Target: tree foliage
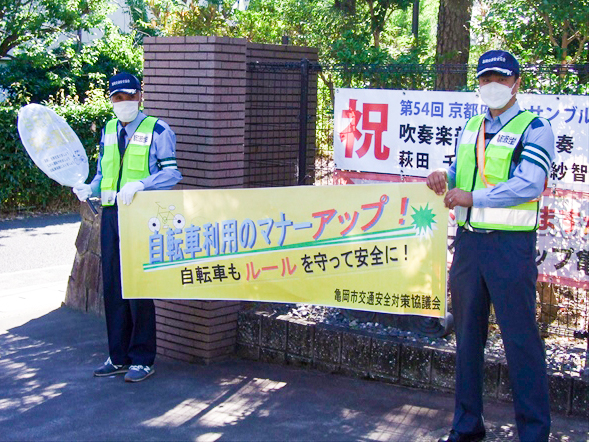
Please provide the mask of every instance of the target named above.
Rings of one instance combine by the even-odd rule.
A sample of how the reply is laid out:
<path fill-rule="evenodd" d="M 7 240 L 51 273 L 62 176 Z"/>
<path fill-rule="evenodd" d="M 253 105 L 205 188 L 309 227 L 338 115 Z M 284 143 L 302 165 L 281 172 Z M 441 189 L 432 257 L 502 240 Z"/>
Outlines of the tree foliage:
<path fill-rule="evenodd" d="M 199 35 L 207 36 L 212 35 L 229 35 L 230 21 L 233 11 L 233 2 L 228 0 L 213 0 L 206 2 L 175 0 L 144 0 L 146 14 L 141 17 L 136 13 L 133 17 L 134 26 L 145 31 L 150 35 L 172 36 Z M 127 0 L 128 5 L 139 4 L 142 0 Z M 135 12 L 139 10 L 138 6 L 134 8 Z"/>
<path fill-rule="evenodd" d="M 149 8 L 147 2 L 144 0 L 125 0 L 125 2 L 132 20 L 130 24 L 135 33 L 137 43 L 143 43 L 143 36 L 154 36 L 158 35 L 158 30 L 153 27 L 149 18 Z"/>
<path fill-rule="evenodd" d="M 234 9 L 232 0 L 201 2 L 177 0 L 144 0 L 151 18 L 148 22 L 139 18 L 134 22 L 137 27 L 148 27 L 159 35 L 171 36 L 178 35 L 218 35 L 245 38 L 253 42 L 280 44 L 283 37 L 288 37 L 290 44 L 318 47 L 321 61 L 328 63 L 380 63 L 393 61 L 395 54 L 414 51 L 417 46 L 410 38 L 410 28 L 392 25 L 396 13 L 405 12 L 413 2 L 408 0 L 251 0 L 247 10 L 243 11 Z M 403 42 L 404 48 L 399 51 L 399 42 Z M 140 0 L 126 0 L 129 4 Z"/>
<path fill-rule="evenodd" d="M 473 18 L 476 43 L 473 59 L 487 50 L 500 48 L 511 51 L 518 59 L 524 70 L 523 90 L 547 93 L 567 93 L 580 94 L 587 93 L 589 82 L 589 0 L 578 0 L 574 5 L 563 0 L 514 0 L 508 4 L 497 0 L 488 0 L 481 5 L 479 16 Z M 530 75 L 526 75 L 526 65 L 530 66 Z"/>
<path fill-rule="evenodd" d="M 69 32 L 88 31 L 104 21 L 110 9 L 109 0 L 0 0 L 0 58 L 10 57 L 10 51 L 27 43 L 52 41 L 57 37 Z"/>
<path fill-rule="evenodd" d="M 261 37 L 264 43 L 280 43 L 281 36 L 288 36 L 290 44 L 318 47 L 320 60 L 324 63 L 333 64 L 379 64 L 393 62 L 397 56 L 419 52 L 415 43 L 411 37 L 411 27 L 405 22 L 398 20 L 395 14 L 404 15 L 413 2 L 409 0 L 297 0 L 250 0 L 248 11 L 236 11 L 234 33 L 254 41 Z M 271 31 L 267 33 L 267 27 L 272 27 Z"/>
<path fill-rule="evenodd" d="M 527 63 L 550 63 L 569 64 L 589 62 L 589 0 L 579 0 L 574 3 L 563 0 L 515 0 L 508 2 L 497 0 L 491 0 L 483 3 L 481 8 L 480 27 L 477 31 L 480 50 L 500 46 L 506 48 L 519 56 L 521 60 Z"/>
<path fill-rule="evenodd" d="M 135 44 L 133 35 L 122 34 L 109 20 L 102 24 L 103 36 L 80 48 L 78 39 L 74 37 L 64 40 L 57 44 L 52 44 L 53 40 L 39 41 L 31 41 L 14 50 L 14 55 L 0 69 L 0 87 L 7 91 L 9 102 L 17 104 L 47 100 L 51 96 L 56 96 L 62 91 L 67 95 L 83 97 L 92 85 L 106 87 L 106 80 L 116 72 L 124 70 L 140 76 L 142 71 L 143 55 L 142 48 Z"/>
<path fill-rule="evenodd" d="M 397 10 L 404 10 L 413 4 L 413 0 L 361 0 L 366 4 L 370 19 L 370 29 L 372 33 L 374 46 L 378 48 L 380 45 L 380 38 L 382 33 L 386 30 L 386 26 L 392 14 Z"/>

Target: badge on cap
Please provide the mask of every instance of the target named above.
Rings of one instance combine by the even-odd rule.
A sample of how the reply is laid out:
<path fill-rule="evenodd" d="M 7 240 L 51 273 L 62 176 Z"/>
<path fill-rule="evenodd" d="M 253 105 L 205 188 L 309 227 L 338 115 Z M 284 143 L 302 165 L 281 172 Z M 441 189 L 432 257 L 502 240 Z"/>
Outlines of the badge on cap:
<path fill-rule="evenodd" d="M 117 93 L 123 93 L 131 95 L 135 94 L 142 89 L 139 81 L 134 75 L 124 72 L 116 75 L 110 78 L 109 83 L 109 87 L 110 97 Z"/>
<path fill-rule="evenodd" d="M 485 53 L 479 58 L 476 77 L 478 78 L 483 74 L 491 71 L 499 73 L 506 76 L 511 76 L 515 75 L 519 76 L 519 63 L 512 54 L 506 51 L 496 50 L 492 50 Z"/>

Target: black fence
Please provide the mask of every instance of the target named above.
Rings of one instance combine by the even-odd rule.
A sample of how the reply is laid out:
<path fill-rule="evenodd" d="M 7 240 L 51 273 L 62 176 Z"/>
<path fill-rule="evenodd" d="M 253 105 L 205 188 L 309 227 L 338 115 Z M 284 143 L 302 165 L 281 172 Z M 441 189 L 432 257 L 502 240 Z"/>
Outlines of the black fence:
<path fill-rule="evenodd" d="M 313 183 L 311 173 L 314 169 L 315 145 L 315 126 L 317 106 L 317 76 L 309 61 L 305 60 L 299 62 L 263 63 L 257 62 L 249 63 L 247 67 L 247 83 L 245 137 L 246 187 L 261 187 L 284 186 Z"/>
<path fill-rule="evenodd" d="M 303 184 L 324 185 L 332 184 L 335 170 L 333 161 L 334 95 L 337 88 L 357 88 L 411 90 L 435 90 L 437 83 L 460 84 L 459 91 L 474 91 L 479 86 L 475 76 L 477 66 L 453 65 L 418 65 L 412 64 L 327 66 L 303 60 L 299 62 L 279 63 L 251 63 L 248 67 L 248 81 L 272 93 L 274 97 L 247 104 L 255 115 L 262 116 L 249 131 L 256 131 L 261 138 L 267 137 L 263 143 L 258 143 L 255 135 L 248 138 L 256 152 L 256 165 L 268 171 L 264 179 L 250 182 L 250 186 L 275 186 Z M 586 339 L 589 354 L 589 292 L 584 289 L 576 289 L 548 283 L 539 283 L 537 308 L 540 327 L 545 335 L 555 335 L 575 339 Z M 522 81 L 520 92 L 529 93 L 589 95 L 589 64 L 575 65 L 521 65 Z M 288 167 L 291 172 L 287 180 L 275 177 L 273 171 L 276 164 Z M 292 136 L 287 140 L 281 139 L 280 133 L 288 131 Z M 262 149 L 263 144 L 269 149 Z M 584 366 L 589 369 L 589 362 Z"/>

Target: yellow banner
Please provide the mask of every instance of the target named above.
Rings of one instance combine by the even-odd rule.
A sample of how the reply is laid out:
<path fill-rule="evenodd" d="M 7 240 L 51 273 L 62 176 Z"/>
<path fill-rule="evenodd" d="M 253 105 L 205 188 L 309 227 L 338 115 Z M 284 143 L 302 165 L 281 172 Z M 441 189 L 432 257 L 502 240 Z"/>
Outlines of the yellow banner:
<path fill-rule="evenodd" d="M 346 186 L 308 186 L 275 188 L 163 191 L 138 192 L 131 206 L 119 205 L 123 298 L 244 300 L 310 304 L 379 312 L 444 317 L 446 312 L 446 247 L 448 211 L 444 206 L 442 198 L 437 196 L 421 182 Z"/>

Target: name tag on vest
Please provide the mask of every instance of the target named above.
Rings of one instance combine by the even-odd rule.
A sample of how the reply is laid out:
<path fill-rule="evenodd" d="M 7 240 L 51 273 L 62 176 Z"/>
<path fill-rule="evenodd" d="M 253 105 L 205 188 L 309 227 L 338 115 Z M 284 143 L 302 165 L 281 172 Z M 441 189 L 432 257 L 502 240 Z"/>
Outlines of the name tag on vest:
<path fill-rule="evenodd" d="M 513 136 L 505 134 L 500 133 L 497 137 L 496 141 L 495 139 L 496 144 L 506 145 L 507 146 L 511 146 L 515 145 L 518 141 L 520 137 L 518 136 Z"/>
<path fill-rule="evenodd" d="M 149 139 L 149 136 L 145 134 L 141 134 L 135 133 L 132 138 L 131 141 L 131 143 L 136 144 L 146 144 Z"/>

